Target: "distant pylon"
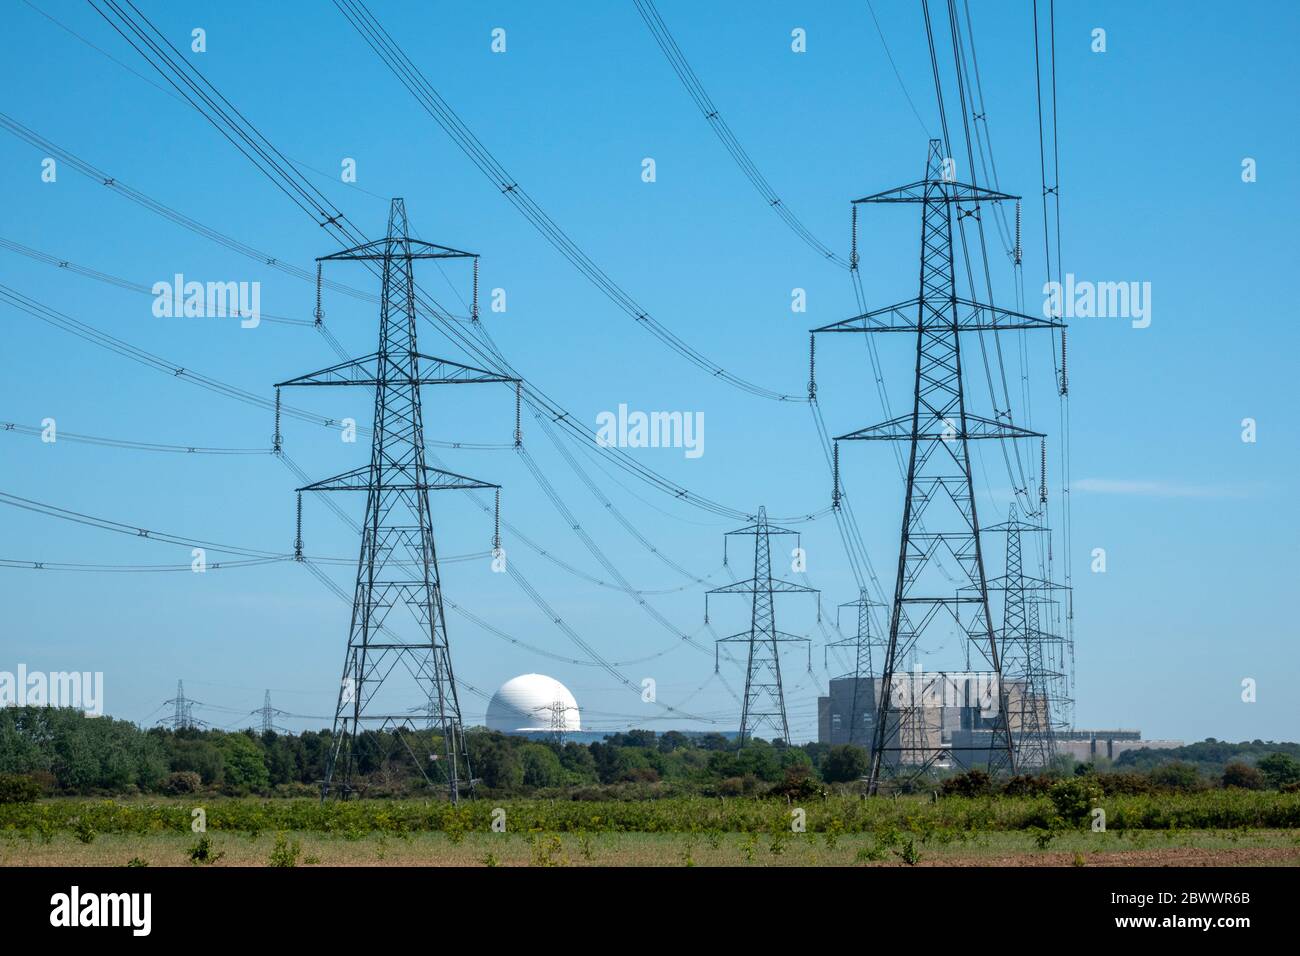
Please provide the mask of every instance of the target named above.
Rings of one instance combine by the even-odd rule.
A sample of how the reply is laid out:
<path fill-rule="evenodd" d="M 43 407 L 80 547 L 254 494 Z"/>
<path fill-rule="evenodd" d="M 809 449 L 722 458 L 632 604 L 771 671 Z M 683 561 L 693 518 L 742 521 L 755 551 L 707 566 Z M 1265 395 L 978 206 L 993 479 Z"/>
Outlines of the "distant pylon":
<path fill-rule="evenodd" d="M 1010 691 L 1009 712 L 1010 728 L 1017 755 L 1017 765 L 1024 768 L 1048 767 L 1056 756 L 1055 729 L 1061 726 L 1069 705 L 1064 686 L 1065 673 L 1059 663 L 1061 639 L 1043 628 L 1040 607 L 1053 601 L 1050 595 L 1064 587 L 1028 575 L 1024 572 L 1022 533 L 1047 533 L 1046 527 L 1021 520 L 1013 503 L 1006 522 L 988 526 L 985 531 L 1006 532 L 1006 574 L 989 581 L 989 589 L 1003 591 L 1003 624 L 1000 635 L 1004 679 Z"/>
<path fill-rule="evenodd" d="M 752 578 L 706 591 L 706 624 L 708 620 L 708 596 L 715 594 L 752 594 L 751 626 L 749 630 L 719 639 L 715 644 L 715 671 L 718 666 L 717 653 L 719 644 L 741 642 L 748 644 L 745 692 L 742 704 L 739 741 L 742 746 L 760 729 L 765 727 L 788 743 L 790 735 L 781 677 L 779 644 L 785 642 L 809 642 L 808 638 L 781 632 L 776 628 L 774 598 L 776 593 L 817 593 L 816 589 L 773 577 L 771 571 L 770 535 L 795 535 L 799 533 L 770 525 L 764 508 L 760 507 L 754 524 L 727 533 L 727 537 L 734 535 L 752 535 L 755 539 L 754 573 Z"/>
<path fill-rule="evenodd" d="M 183 686 L 183 681 L 178 680 L 176 696 L 164 702 L 163 706 L 168 706 L 172 708 L 172 716 L 169 722 L 173 731 L 197 727 L 202 722 L 195 719 L 193 715 L 193 707 L 198 702 L 186 697 Z M 164 718 L 160 723 L 167 722 Z"/>
<path fill-rule="evenodd" d="M 259 717 L 261 733 L 288 733 L 285 729 L 275 724 L 275 718 L 286 713 L 272 706 L 271 695 L 269 689 L 265 691 L 263 707 L 250 713 Z"/>
<path fill-rule="evenodd" d="M 813 332 L 915 333 L 916 360 L 912 407 L 908 414 L 834 439 L 907 441 L 909 453 L 897 575 L 873 738 L 869 790 L 876 793 L 882 770 L 920 773 L 946 759 L 961 764 L 986 763 L 993 772 L 1015 768 L 998 650 L 991 620 L 972 476 L 969 441 L 1042 436 L 1004 421 L 973 415 L 966 410 L 959 343 L 964 332 L 1053 328 L 1059 323 L 959 298 L 955 290 L 952 241 L 954 204 L 959 216 L 978 215 L 980 203 L 1010 200 L 1018 197 L 958 182 L 938 140 L 930 140 L 925 177 L 921 181 L 853 201 L 855 205 L 869 203 L 916 203 L 922 205 L 920 290 L 918 297 L 813 330 Z M 987 746 L 973 737 L 970 746 L 951 746 L 915 722 L 925 709 L 915 706 L 915 693 L 895 702 L 895 665 L 940 631 L 937 622 L 956 622 L 963 634 L 967 660 L 975 649 L 999 689 L 997 709 Z M 956 594 L 941 561 L 950 557 L 974 593 Z"/>
<path fill-rule="evenodd" d="M 434 762 L 441 765 L 452 802 L 472 779 L 449 648 L 428 491 L 451 489 L 499 489 L 498 485 L 426 466 L 420 389 L 423 385 L 516 382 L 514 378 L 421 353 L 417 348 L 414 260 L 477 258 L 474 254 L 410 238 L 403 199 L 392 200 L 386 237 L 319 258 L 318 262 L 370 261 L 383 267 L 378 346 L 372 354 L 281 383 L 276 386 L 363 386 L 374 390 L 374 421 L 370 464 L 299 489 L 303 491 L 363 491 L 367 496 L 349 638 L 322 788 L 322 800 L 336 783 L 339 795 L 347 796 L 353 788 L 355 737 L 365 729 L 389 733 L 402 744 L 426 782 L 430 782 L 417 750 L 402 734 L 416 730 L 431 698 L 444 752 Z M 410 619 L 389 614 L 398 605 L 410 613 Z"/>
<path fill-rule="evenodd" d="M 568 730 L 567 719 L 567 713 L 575 708 L 569 705 L 562 699 L 557 699 L 545 709 L 549 711 L 549 718 L 550 738 L 555 744 L 563 745 Z"/>
<path fill-rule="evenodd" d="M 861 720 L 860 696 L 863 680 L 872 680 L 874 675 L 872 649 L 874 642 L 871 631 L 871 608 L 884 606 L 870 600 L 866 588 L 861 588 L 858 600 L 841 604 L 837 609 L 837 627 L 839 611 L 845 608 L 855 608 L 857 612 L 856 630 L 854 636 L 828 643 L 826 649 L 841 647 L 852 649 L 854 668 L 837 679 L 852 679 L 851 710 L 848 732 L 848 743 L 870 745 L 870 721 Z"/>

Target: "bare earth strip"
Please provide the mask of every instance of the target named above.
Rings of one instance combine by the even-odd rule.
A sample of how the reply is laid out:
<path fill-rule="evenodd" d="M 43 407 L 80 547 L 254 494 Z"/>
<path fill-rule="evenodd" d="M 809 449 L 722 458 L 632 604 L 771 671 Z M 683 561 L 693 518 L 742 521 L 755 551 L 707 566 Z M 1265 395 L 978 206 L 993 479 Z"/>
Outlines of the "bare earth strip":
<path fill-rule="evenodd" d="M 1022 866 L 1042 867 L 1059 866 L 1300 866 L 1300 835 L 1293 831 L 1256 831 L 1106 832 L 1068 832 L 1054 837 L 1041 849 L 1032 834 L 1017 832 L 974 833 L 946 843 L 915 841 L 882 846 L 872 836 L 856 835 L 829 839 L 820 834 L 705 835 L 628 833 L 470 833 L 458 841 L 441 834 L 418 834 L 404 838 L 370 835 L 355 839 L 311 833 L 287 833 L 279 836 L 281 861 L 287 857 L 303 866 L 906 866 Z M 209 833 L 214 862 L 196 865 L 190 857 L 199 835 L 163 833 L 152 835 L 103 834 L 83 843 L 74 834 L 57 834 L 48 842 L 10 832 L 0 837 L 0 866 L 125 866 L 129 864 L 155 866 L 267 866 L 277 846 L 277 834 Z"/>

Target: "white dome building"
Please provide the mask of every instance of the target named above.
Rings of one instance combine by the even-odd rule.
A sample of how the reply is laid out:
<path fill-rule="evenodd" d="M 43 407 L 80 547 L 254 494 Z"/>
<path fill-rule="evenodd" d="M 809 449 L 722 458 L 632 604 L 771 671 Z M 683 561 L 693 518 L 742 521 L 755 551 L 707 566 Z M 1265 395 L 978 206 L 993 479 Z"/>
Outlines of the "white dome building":
<path fill-rule="evenodd" d="M 577 702 L 573 695 L 562 683 L 548 676 L 534 673 L 517 676 L 504 683 L 493 696 L 487 708 L 486 724 L 489 729 L 509 734 L 560 730 L 571 732 L 580 731 L 580 716 Z"/>

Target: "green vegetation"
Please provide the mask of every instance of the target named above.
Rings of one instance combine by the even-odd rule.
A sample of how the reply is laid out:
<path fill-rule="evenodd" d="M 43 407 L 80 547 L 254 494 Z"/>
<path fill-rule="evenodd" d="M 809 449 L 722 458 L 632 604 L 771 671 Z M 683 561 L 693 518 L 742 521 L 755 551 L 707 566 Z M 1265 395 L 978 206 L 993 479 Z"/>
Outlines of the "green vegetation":
<path fill-rule="evenodd" d="M 20 805 L 51 796 L 173 797 L 207 801 L 216 796 L 315 797 L 331 742 L 329 731 L 296 734 L 149 729 L 109 718 L 90 719 L 72 709 L 0 708 L 0 805 Z M 754 798 L 807 803 L 836 795 L 859 796 L 868 758 L 862 747 L 753 741 L 743 748 L 717 734 L 690 737 L 678 732 L 628 731 L 591 744 L 545 742 L 475 729 L 466 734 L 479 797 L 494 800 L 533 798 L 590 803 L 697 797 Z M 1047 799 L 1061 818 L 1075 822 L 1098 793 L 1106 797 L 1226 791 L 1300 791 L 1300 744 L 1228 743 L 1210 740 L 1171 751 L 1128 751 L 1109 769 L 1065 761 L 1051 773 L 995 781 L 979 770 L 944 774 L 893 786 L 899 793 L 939 793 L 943 798 L 1018 797 Z M 361 795 L 368 798 L 440 798 L 443 788 L 426 782 L 410 753 L 437 753 L 442 745 L 436 734 L 414 733 L 409 749 L 385 734 L 365 734 L 356 742 Z M 1062 780 L 1085 781 L 1064 786 Z"/>
<path fill-rule="evenodd" d="M 1234 789 L 1178 794 L 1104 795 L 1083 780 L 1058 783 L 1047 797 L 984 796 L 931 799 L 914 797 L 864 799 L 854 795 L 827 795 L 799 804 L 765 798 L 673 797 L 645 801 L 473 800 L 454 807 L 440 800 L 362 800 L 322 803 L 317 800 L 273 800 L 216 798 L 205 802 L 170 800 L 128 801 L 60 799 L 0 806 L 0 833 L 43 840 L 57 833 L 135 834 L 188 833 L 194 805 L 204 806 L 208 834 L 310 832 L 355 839 L 378 833 L 398 838 L 421 833 L 442 833 L 454 844 L 471 834 L 491 832 L 493 810 L 504 809 L 507 831 L 523 833 L 687 833 L 709 839 L 717 833 L 790 834 L 793 808 L 803 809 L 808 833 L 875 834 L 892 847 L 899 836 L 914 835 L 930 840 L 955 839 L 958 834 L 988 831 L 1087 830 L 1093 806 L 1105 809 L 1107 830 L 1219 830 L 1300 828 L 1300 795 Z"/>

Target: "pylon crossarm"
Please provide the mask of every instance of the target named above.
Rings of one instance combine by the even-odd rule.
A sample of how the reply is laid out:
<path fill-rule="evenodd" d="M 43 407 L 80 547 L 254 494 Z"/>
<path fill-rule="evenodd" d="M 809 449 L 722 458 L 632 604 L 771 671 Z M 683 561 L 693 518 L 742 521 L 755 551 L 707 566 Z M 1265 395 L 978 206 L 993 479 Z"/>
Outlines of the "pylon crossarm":
<path fill-rule="evenodd" d="M 810 643 L 811 639 L 806 636 L 795 635 L 787 632 L 776 630 L 774 639 L 779 642 L 806 643 Z"/>
<path fill-rule="evenodd" d="M 426 465 L 423 469 L 424 481 L 396 482 L 386 477 L 381 486 L 374 483 L 369 465 L 301 487 L 296 491 L 361 491 L 380 490 L 405 491 L 465 490 L 478 489 L 500 489 L 500 485 L 449 472 Z"/>
<path fill-rule="evenodd" d="M 482 383 L 516 383 L 518 379 L 471 366 L 417 352 L 398 354 L 397 360 L 407 359 L 413 368 L 419 369 L 419 374 L 405 377 L 394 375 L 391 369 L 386 370 L 381 380 L 379 367 L 380 355 L 376 353 L 350 360 L 276 384 L 276 388 L 292 386 L 318 386 L 357 385 L 374 387 L 382 383 L 390 387 L 420 385 Z M 419 362 L 428 363 L 422 368 Z M 389 353 L 391 362 L 394 353 Z"/>
<path fill-rule="evenodd" d="M 958 428 L 958 421 L 946 422 L 943 428 L 913 431 L 913 416 L 909 414 L 900 416 L 885 422 L 835 437 L 835 441 L 863 440 L 934 441 L 954 442 L 965 440 L 1031 438 L 1042 438 L 1042 433 L 968 413 L 963 418 L 965 428 Z"/>
<path fill-rule="evenodd" d="M 428 259 L 463 258 L 476 258 L 477 254 L 402 236 L 391 236 L 381 239 L 375 240 L 325 256 L 318 257 L 317 262 L 351 260 Z M 394 252 L 393 247 L 403 251 Z"/>
<path fill-rule="evenodd" d="M 801 593 L 806 592 L 815 593 L 818 589 L 779 579 L 773 578 L 768 582 L 757 583 L 752 579 L 736 582 L 708 590 L 708 594 L 732 593 L 749 594 L 755 593 L 756 589 L 763 593 L 769 589 L 775 593 Z"/>
<path fill-rule="evenodd" d="M 1065 328 L 1066 324 L 1060 321 L 1026 314 L 957 297 L 946 300 L 926 298 L 927 315 L 922 327 L 921 299 L 917 297 L 810 330 L 813 334 L 822 333 L 894 332 L 913 333 L 924 330 L 951 329 L 951 317 L 945 305 L 952 302 L 957 308 L 957 332 L 1008 331 Z"/>
<path fill-rule="evenodd" d="M 1019 581 L 1023 582 L 1023 588 L 1035 590 L 1072 590 L 1071 586 L 1061 584 L 1023 574 Z M 993 590 L 1005 589 L 1008 585 L 1008 578 L 1006 574 L 988 579 L 989 588 Z M 1041 603 L 1056 603 L 1044 601 Z M 1018 582 L 1015 586 L 1021 586 Z"/>
<path fill-rule="evenodd" d="M 810 330 L 813 334 L 822 333 L 880 331 L 917 331 L 916 310 L 920 301 L 918 297 L 877 309 L 821 327 Z"/>
<path fill-rule="evenodd" d="M 854 205 L 867 203 L 972 202 L 986 201 L 993 202 L 1019 199 L 1020 197 L 968 184 L 940 179 L 927 179 L 851 201 Z"/>

